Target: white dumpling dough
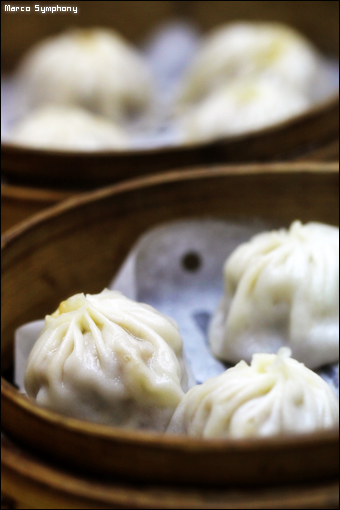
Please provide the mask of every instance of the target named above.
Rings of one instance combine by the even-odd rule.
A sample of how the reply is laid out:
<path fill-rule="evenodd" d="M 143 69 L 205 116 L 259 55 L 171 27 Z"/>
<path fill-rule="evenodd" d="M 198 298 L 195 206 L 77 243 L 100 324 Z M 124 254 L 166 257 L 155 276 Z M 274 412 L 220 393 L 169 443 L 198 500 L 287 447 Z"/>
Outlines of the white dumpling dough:
<path fill-rule="evenodd" d="M 55 103 L 65 105 L 77 105 L 116 121 L 124 121 L 130 117 L 143 111 L 149 104 L 152 93 L 152 85 L 150 72 L 141 55 L 127 42 L 111 29 L 75 29 L 42 41 L 31 49 L 20 64 L 17 75 L 18 94 L 23 112 L 30 110 L 48 103 Z"/>
<path fill-rule="evenodd" d="M 276 80 L 272 78 L 257 78 L 249 80 L 240 80 L 224 87 L 220 87 L 203 101 L 189 109 L 185 114 L 179 117 L 178 122 L 181 140 L 187 143 L 204 141 L 226 136 L 230 136 L 259 130 L 286 120 L 306 111 L 309 106 L 308 100 L 300 93 Z"/>
<path fill-rule="evenodd" d="M 46 325 L 29 356 L 25 376 L 25 386 L 28 396 L 41 406 L 76 418 L 129 428 L 147 428 L 162 431 L 166 428 L 174 411 L 188 387 L 188 379 L 182 353 L 182 339 L 177 326 L 173 320 L 161 314 L 149 305 L 141 304 L 124 297 L 120 292 L 106 290 L 96 295 L 78 294 L 61 303 L 57 311 L 52 316 L 46 316 Z"/>
<path fill-rule="evenodd" d="M 291 349 L 293 357 L 310 368 L 315 368 L 325 364 L 338 362 L 339 358 L 339 228 L 319 223 L 310 223 L 303 225 L 298 221 L 294 221 L 288 230 L 282 229 L 257 235 L 248 242 L 241 245 L 229 256 L 224 266 L 224 296 L 211 322 L 209 329 L 209 338 L 213 354 L 220 359 L 235 363 L 241 360 L 251 361 L 252 354 L 262 352 L 273 353 L 283 346 L 287 346 Z"/>
<path fill-rule="evenodd" d="M 186 394 L 174 414 L 167 431 L 170 433 L 187 434 L 198 437 L 211 438 L 239 438 L 310 432 L 339 426 L 339 407 L 337 399 L 328 384 L 315 373 L 290 357 L 290 350 L 282 347 L 278 354 L 255 354 L 249 367 L 246 362 L 242 361 L 219 376 L 206 381 L 201 385 L 197 385 Z"/>
<path fill-rule="evenodd" d="M 297 91 L 308 96 L 312 93 L 313 84 L 317 77 L 320 69 L 320 55 L 311 43 L 293 29 L 284 25 L 277 23 L 234 22 L 221 27 L 212 32 L 204 41 L 185 78 L 178 98 L 181 104 L 197 102 L 220 86 L 227 86 L 234 81 L 256 75 L 264 75 L 274 77 Z"/>
<path fill-rule="evenodd" d="M 8 143 L 42 149 L 72 150 L 85 151 L 108 150 L 122 150 L 129 147 L 130 141 L 128 136 L 123 128 L 105 118 L 96 115 L 83 109 L 75 107 L 66 107 L 51 105 L 40 108 L 28 115 L 13 128 L 6 140 Z"/>

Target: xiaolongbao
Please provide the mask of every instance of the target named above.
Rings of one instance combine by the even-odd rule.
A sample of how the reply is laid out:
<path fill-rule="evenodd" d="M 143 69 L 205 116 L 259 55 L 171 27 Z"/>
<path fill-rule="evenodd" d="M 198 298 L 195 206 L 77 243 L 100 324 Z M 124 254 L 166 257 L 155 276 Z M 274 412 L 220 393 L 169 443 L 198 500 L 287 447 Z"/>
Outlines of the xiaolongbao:
<path fill-rule="evenodd" d="M 42 149 L 73 150 L 85 151 L 106 150 L 116 150 L 128 148 L 130 144 L 129 139 L 123 128 L 105 119 L 83 109 L 76 107 L 70 107 L 52 105 L 41 108 L 33 112 L 23 119 L 10 133 L 7 140 L 10 144 L 15 144 Z"/>
<path fill-rule="evenodd" d="M 75 29 L 40 42 L 28 52 L 19 67 L 17 76 L 19 91 L 18 96 L 22 98 L 22 110 L 27 111 L 51 103 L 81 106 L 93 112 L 116 121 L 124 121 L 131 116 L 144 110 L 149 104 L 152 93 L 151 74 L 141 55 L 128 43 L 111 29 Z"/>
<path fill-rule="evenodd" d="M 320 57 L 316 49 L 305 38 L 290 27 L 277 23 L 235 22 L 216 29 L 203 43 L 184 80 L 179 99 L 180 104 L 196 103 L 220 86 L 227 86 L 235 80 L 261 75 L 274 77 L 298 92 L 309 96 L 314 83 L 320 70 Z"/>
<path fill-rule="evenodd" d="M 328 384 L 315 373 L 297 361 L 289 357 L 290 353 L 289 349 L 283 347 L 278 354 L 254 354 L 250 367 L 243 360 L 219 376 L 209 379 L 202 384 L 194 387 L 185 395 L 174 414 L 168 428 L 168 433 L 181 433 L 203 438 L 233 438 L 269 436 L 283 434 L 311 432 L 338 426 L 339 420 L 339 407 L 337 399 Z"/>
<path fill-rule="evenodd" d="M 134 302 L 115 291 L 104 290 L 101 294 L 93 295 L 78 294 L 62 302 L 54 314 L 46 317 L 46 325 L 29 356 L 25 376 L 25 386 L 28 396 L 39 405 L 72 417 L 125 427 L 151 428 L 162 431 L 166 428 L 174 411 L 188 387 L 188 378 L 182 355 L 182 339 L 175 322 L 159 313 L 150 306 Z"/>
<path fill-rule="evenodd" d="M 241 80 L 224 87 L 219 88 L 200 103 L 190 109 L 178 119 L 180 135 L 184 142 L 204 141 L 217 138 L 221 136 L 229 136 L 258 130 L 286 120 L 307 110 L 309 105 L 308 100 L 299 92 L 277 80 L 270 78 L 256 78 L 249 80 Z"/>
<path fill-rule="evenodd" d="M 339 356 L 339 228 L 319 223 L 309 223 L 303 226 L 300 221 L 295 221 L 288 230 L 284 229 L 260 234 L 238 247 L 225 262 L 224 271 L 225 293 L 219 307 L 212 320 L 209 330 L 209 337 L 213 354 L 220 359 L 235 363 L 243 359 L 249 362 L 254 353 L 264 352 L 271 353 L 276 352 L 282 346 L 290 347 L 293 357 L 311 368 L 316 368 L 325 364 L 338 362 Z"/>

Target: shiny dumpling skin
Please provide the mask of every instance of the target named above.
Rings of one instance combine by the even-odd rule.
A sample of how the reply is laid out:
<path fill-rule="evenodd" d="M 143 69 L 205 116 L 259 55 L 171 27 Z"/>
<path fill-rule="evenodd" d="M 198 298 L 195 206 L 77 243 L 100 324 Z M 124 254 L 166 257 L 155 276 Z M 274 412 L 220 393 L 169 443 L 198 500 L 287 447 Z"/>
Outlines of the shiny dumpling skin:
<path fill-rule="evenodd" d="M 310 42 L 290 27 L 277 23 L 234 22 L 217 28 L 202 42 L 202 46 L 184 78 L 179 94 L 178 104 L 184 107 L 187 104 L 196 103 L 220 86 L 227 86 L 235 80 L 243 79 L 250 76 L 261 75 L 274 77 L 301 93 L 310 96 L 315 81 L 320 70 L 320 55 Z"/>
<path fill-rule="evenodd" d="M 130 140 L 123 128 L 103 117 L 98 116 L 78 107 L 70 107 L 50 105 L 38 109 L 29 114 L 16 125 L 10 133 L 6 141 L 13 144 L 42 149 L 51 149 L 69 151 L 125 150 L 130 146 Z"/>
<path fill-rule="evenodd" d="M 251 79 L 240 80 L 215 91 L 204 100 L 191 108 L 178 118 L 179 131 L 182 140 L 186 143 L 207 141 L 220 137 L 237 135 L 259 130 L 277 124 L 306 111 L 309 106 L 308 100 L 300 93 L 276 79 L 255 77 Z"/>
<path fill-rule="evenodd" d="M 18 89 L 18 96 L 21 100 L 21 109 L 23 113 L 46 104 L 77 105 L 115 121 L 122 122 L 144 111 L 149 105 L 152 94 L 152 80 L 150 72 L 141 55 L 127 42 L 112 30 L 95 28 L 93 29 L 74 29 L 41 41 L 26 54 L 19 66 L 16 78 Z"/>
<path fill-rule="evenodd" d="M 177 434 L 186 434 L 197 437 L 210 438 L 236 438 L 261 437 L 310 432 L 337 427 L 339 422 L 339 408 L 338 401 L 328 384 L 315 373 L 289 356 L 289 349 L 283 347 L 278 354 L 254 354 L 250 367 L 243 360 L 219 376 L 208 380 L 190 390 L 185 396 L 174 413 L 167 432 Z"/>
<path fill-rule="evenodd" d="M 150 306 L 135 302 L 114 291 L 105 290 L 97 295 L 78 294 L 61 303 L 57 311 L 52 315 L 46 317 L 46 325 L 29 356 L 25 376 L 25 386 L 28 396 L 39 405 L 72 417 L 129 428 L 147 428 L 163 431 L 167 426 L 174 411 L 188 387 L 188 378 L 182 355 L 182 339 L 176 323 Z"/>
<path fill-rule="evenodd" d="M 297 220 L 290 228 L 260 234 L 238 247 L 227 260 L 224 267 L 224 279 L 225 287 L 224 296 L 211 322 L 209 329 L 209 338 L 213 354 L 220 359 L 234 363 L 243 360 L 249 362 L 254 353 L 264 352 L 273 353 L 283 346 L 288 346 L 292 351 L 292 356 L 310 368 L 316 368 L 325 364 L 338 362 L 339 358 L 339 228 L 319 223 L 310 223 L 303 225 Z"/>

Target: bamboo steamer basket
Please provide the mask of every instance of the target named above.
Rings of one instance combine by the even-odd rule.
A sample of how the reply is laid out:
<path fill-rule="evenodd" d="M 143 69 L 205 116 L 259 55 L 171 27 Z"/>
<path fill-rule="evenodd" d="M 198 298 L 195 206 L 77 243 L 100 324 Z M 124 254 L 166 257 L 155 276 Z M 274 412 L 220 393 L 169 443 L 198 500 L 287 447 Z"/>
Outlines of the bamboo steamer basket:
<path fill-rule="evenodd" d="M 108 284 L 139 236 L 148 229 L 163 222 L 204 216 L 218 218 L 257 217 L 265 220 L 274 219 L 285 225 L 298 218 L 304 222 L 311 220 L 337 224 L 339 209 L 339 164 L 279 164 L 271 165 L 206 168 L 188 171 L 180 170 L 123 183 L 104 189 L 72 198 L 45 211 L 9 231 L 2 239 L 2 333 L 1 337 L 2 393 L 2 428 L 12 441 L 46 459 L 104 479 L 173 484 L 187 484 L 202 488 L 206 486 L 258 486 L 287 483 L 315 483 L 320 480 L 337 480 L 339 465 L 339 430 L 281 438 L 233 440 L 201 440 L 188 437 L 163 436 L 152 432 L 132 431 L 72 419 L 38 407 L 17 391 L 11 383 L 11 372 L 13 364 L 13 337 L 15 328 L 29 321 L 41 318 L 56 308 L 60 301 L 77 292 L 98 293 Z"/>
<path fill-rule="evenodd" d="M 274 161 L 298 159 L 319 160 L 337 160 L 339 153 L 339 94 L 299 116 L 280 124 L 257 132 L 200 144 L 120 152 L 71 153 L 24 148 L 2 144 L 2 172 L 14 183 L 47 187 L 56 186 L 67 187 L 74 186 L 92 188 L 123 180 L 174 168 L 189 167 L 210 163 Z M 2 70 L 6 72 L 14 69 L 22 54 L 36 41 L 65 29 L 71 25 L 88 26 L 111 26 L 133 41 L 140 42 L 156 27 L 171 19 L 184 18 L 193 21 L 205 32 L 224 22 L 242 19 L 280 21 L 294 26 L 308 37 L 324 54 L 337 57 L 339 53 L 338 30 L 339 3 L 332 1 L 314 1 L 309 3 L 307 10 L 305 2 L 268 2 L 262 1 L 248 2 L 193 2 L 88 2 L 83 5 L 79 4 L 79 13 L 75 15 L 43 15 L 34 13 L 34 2 L 27 2 L 31 7 L 31 13 L 6 13 L 2 18 Z"/>

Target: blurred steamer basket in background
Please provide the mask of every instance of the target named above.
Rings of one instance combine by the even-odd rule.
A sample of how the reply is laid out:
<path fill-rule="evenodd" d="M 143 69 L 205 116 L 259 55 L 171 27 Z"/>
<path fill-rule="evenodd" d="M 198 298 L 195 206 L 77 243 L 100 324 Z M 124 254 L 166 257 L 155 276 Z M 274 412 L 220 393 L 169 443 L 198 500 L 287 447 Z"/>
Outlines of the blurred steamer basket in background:
<path fill-rule="evenodd" d="M 90 189 L 123 180 L 174 168 L 189 167 L 212 163 L 276 161 L 283 160 L 337 160 L 339 152 L 338 132 L 339 112 L 338 93 L 306 112 L 284 122 L 257 132 L 189 145 L 178 145 L 143 148 L 118 151 L 85 153 L 34 149 L 2 143 L 2 173 L 11 184 L 49 188 L 57 187 L 63 190 L 76 189 Z M 29 1 L 32 13 L 6 13 L 2 18 L 2 73 L 7 74 L 12 72 L 25 52 L 36 42 L 73 26 L 88 27 L 96 26 L 111 27 L 136 44 L 144 44 L 153 32 L 170 21 L 183 20 L 190 23 L 204 33 L 223 23 L 244 20 L 278 21 L 293 26 L 309 39 L 325 56 L 338 58 L 338 2 L 316 2 L 309 3 L 308 13 L 304 2 L 209 2 L 209 9 L 206 2 L 91 2 L 80 4 L 77 15 L 56 13 L 45 15 L 34 13 L 34 3 Z"/>

